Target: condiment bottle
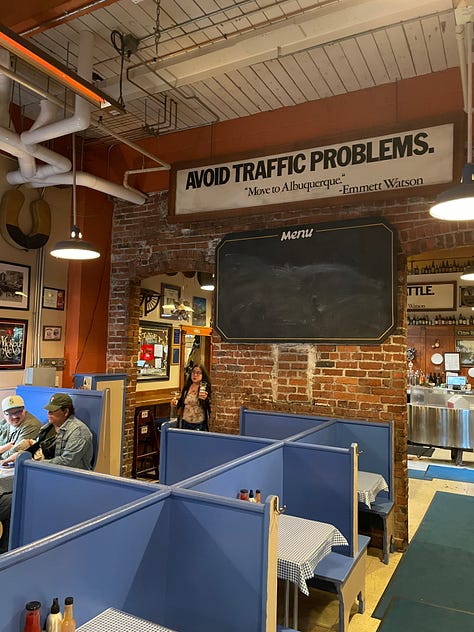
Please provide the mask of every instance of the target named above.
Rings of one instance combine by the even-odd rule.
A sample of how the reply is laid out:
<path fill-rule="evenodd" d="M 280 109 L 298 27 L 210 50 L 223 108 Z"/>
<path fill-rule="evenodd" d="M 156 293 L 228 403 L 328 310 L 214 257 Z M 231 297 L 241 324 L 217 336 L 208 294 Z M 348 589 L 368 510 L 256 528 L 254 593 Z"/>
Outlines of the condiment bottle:
<path fill-rule="evenodd" d="M 31 601 L 26 604 L 26 611 L 25 622 L 23 632 L 41 632 L 40 613 L 41 603 L 37 601 Z"/>
<path fill-rule="evenodd" d="M 47 618 L 46 625 L 46 632 L 62 632 L 62 616 L 60 611 L 59 600 L 57 597 L 55 597 L 52 604 L 50 609 L 50 613 Z"/>
<path fill-rule="evenodd" d="M 256 503 L 256 499 L 255 499 L 253 490 L 251 488 L 248 499 L 251 502 Z"/>
<path fill-rule="evenodd" d="M 61 632 L 75 632 L 76 628 L 75 620 L 73 614 L 73 597 L 66 597 L 65 602 L 64 612 L 64 616 L 61 627 Z"/>
<path fill-rule="evenodd" d="M 239 498 L 242 500 L 249 500 L 248 491 L 247 489 L 241 489 Z"/>
<path fill-rule="evenodd" d="M 256 489 L 256 502 L 259 503 L 261 502 L 261 491 L 258 489 Z"/>

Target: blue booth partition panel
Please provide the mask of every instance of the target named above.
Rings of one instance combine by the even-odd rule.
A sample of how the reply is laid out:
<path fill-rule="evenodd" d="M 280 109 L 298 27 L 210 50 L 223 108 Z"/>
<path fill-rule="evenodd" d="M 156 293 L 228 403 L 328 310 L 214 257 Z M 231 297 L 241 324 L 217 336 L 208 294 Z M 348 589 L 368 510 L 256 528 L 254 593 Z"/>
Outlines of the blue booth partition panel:
<path fill-rule="evenodd" d="M 128 479 L 124 479 L 32 460 L 30 454 L 23 454 L 17 459 L 15 470 L 14 488 L 10 532 L 10 549 L 18 547 L 57 532 L 153 493 L 162 487 L 155 484 Z"/>
<path fill-rule="evenodd" d="M 271 494 L 282 498 L 283 488 L 283 445 L 280 441 L 258 451 L 226 463 L 220 466 L 179 482 L 177 486 L 197 491 L 209 493 L 228 498 L 238 498 L 240 489 L 260 489 L 262 499 Z"/>
<path fill-rule="evenodd" d="M 242 436 L 266 438 L 280 440 L 285 439 L 293 435 L 309 429 L 313 428 L 317 425 L 327 422 L 329 418 L 321 417 L 313 417 L 286 413 L 252 410 L 241 406 L 240 413 L 240 433 Z"/>
<path fill-rule="evenodd" d="M 43 423 L 48 423 L 47 411 L 44 408 L 53 394 L 60 392 L 69 394 L 72 399 L 76 416 L 88 426 L 93 436 L 93 445 L 94 451 L 93 468 L 97 460 L 101 437 L 101 430 L 103 422 L 105 391 L 90 391 L 79 389 L 58 388 L 24 385 L 16 387 L 16 394 L 20 395 L 24 400 L 26 409 L 35 416 Z"/>
<path fill-rule="evenodd" d="M 39 541 L 35 545 L 20 548 L 0 556 L 0 575 L 2 614 L 0 621 L 0 632 L 22 629 L 25 602 L 37 599 L 43 604 L 43 616 L 54 597 L 74 596 L 76 621 L 79 626 L 107 608 L 115 608 L 181 632 L 268 632 L 276 628 L 276 607 L 267 605 L 269 581 L 276 585 L 276 557 L 272 563 L 273 572 L 267 576 L 269 551 L 276 546 L 276 499 L 270 499 L 264 506 L 168 488 Z M 82 479 L 84 486 L 88 487 L 88 479 Z"/>
<path fill-rule="evenodd" d="M 269 447 L 180 482 L 176 486 L 226 497 L 236 497 L 240 488 L 259 488 L 264 499 L 268 494 L 278 496 L 282 504 L 286 505 L 286 513 L 304 518 L 332 524 L 338 528 L 347 539 L 349 546 L 333 549 L 351 557 L 357 553 L 358 514 L 357 509 L 357 457 L 355 445 L 347 449 L 322 446 L 278 442 Z"/>
<path fill-rule="evenodd" d="M 283 451 L 283 493 L 282 498 L 288 514 L 317 521 L 329 523 L 337 527 L 348 541 L 349 547 L 333 547 L 334 551 L 347 555 L 354 556 L 357 551 L 358 516 L 357 511 L 357 461 L 356 446 L 345 448 L 335 448 L 328 446 L 322 446 L 285 443 Z"/>
<path fill-rule="evenodd" d="M 302 433 L 296 437 L 292 437 L 291 441 L 302 443 L 341 447 L 347 448 L 356 442 L 358 446 L 358 458 L 359 470 L 381 474 L 389 486 L 389 491 L 380 491 L 378 496 L 393 500 L 393 432 L 391 423 L 350 420 L 336 420 L 330 424 L 316 428 Z"/>
<path fill-rule="evenodd" d="M 270 444 L 270 440 L 259 438 L 254 439 L 233 435 L 172 429 L 166 422 L 161 429 L 160 454 L 160 483 L 171 485 L 232 460 L 261 449 Z"/>

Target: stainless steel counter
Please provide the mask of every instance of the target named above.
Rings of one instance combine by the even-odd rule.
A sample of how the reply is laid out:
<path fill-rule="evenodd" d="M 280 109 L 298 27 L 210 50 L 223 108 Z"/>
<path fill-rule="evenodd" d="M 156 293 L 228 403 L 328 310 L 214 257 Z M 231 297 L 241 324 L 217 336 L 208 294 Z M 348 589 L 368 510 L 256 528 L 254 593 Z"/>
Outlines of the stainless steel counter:
<path fill-rule="evenodd" d="M 414 404 L 408 404 L 408 439 L 415 443 L 438 447 L 466 449 L 474 449 L 474 410 L 462 409 L 456 409 L 434 406 L 429 406 Z"/>

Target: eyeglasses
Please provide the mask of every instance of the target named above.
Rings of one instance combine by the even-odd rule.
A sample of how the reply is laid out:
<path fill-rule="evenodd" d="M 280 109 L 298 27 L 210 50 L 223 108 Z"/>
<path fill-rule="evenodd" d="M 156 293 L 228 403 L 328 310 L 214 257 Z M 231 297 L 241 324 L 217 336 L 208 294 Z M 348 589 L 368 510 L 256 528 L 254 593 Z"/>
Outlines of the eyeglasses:
<path fill-rule="evenodd" d="M 198 370 L 194 370 L 193 369 L 192 374 L 197 375 L 202 375 L 202 371 Z"/>
<path fill-rule="evenodd" d="M 6 416 L 11 417 L 19 416 L 23 413 L 24 409 L 24 407 L 22 407 L 22 408 L 4 411 L 4 413 Z"/>

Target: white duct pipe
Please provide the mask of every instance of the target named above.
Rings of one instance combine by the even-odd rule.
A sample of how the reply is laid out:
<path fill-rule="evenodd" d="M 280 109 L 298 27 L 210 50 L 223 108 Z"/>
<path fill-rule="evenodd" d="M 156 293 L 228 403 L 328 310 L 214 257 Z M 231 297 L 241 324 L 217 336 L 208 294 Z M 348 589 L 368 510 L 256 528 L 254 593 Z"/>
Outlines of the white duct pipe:
<path fill-rule="evenodd" d="M 11 81 L 4 73 L 0 72 L 0 125 L 7 127 L 9 126 L 9 107 L 11 92 Z M 10 57 L 9 52 L 5 49 L 0 49 L 0 63 L 2 66 L 9 67 L 10 63 Z"/>
<path fill-rule="evenodd" d="M 80 97 L 76 97 L 76 107 L 74 115 L 68 119 L 57 122 L 52 122 L 55 116 L 54 106 L 46 100 L 42 100 L 39 116 L 29 131 L 18 134 L 0 125 L 0 150 L 18 158 L 21 169 L 7 174 L 7 182 L 12 185 L 27 184 L 34 188 L 59 185 L 73 185 L 72 163 L 69 159 L 37 143 L 40 138 L 48 139 L 88 128 L 90 121 L 90 105 Z M 145 194 L 129 187 L 121 186 L 84 172 L 78 172 L 76 176 L 76 183 L 135 204 L 143 204 L 147 198 Z M 81 50 L 78 71 L 85 79 L 92 71 L 92 59 L 93 37 L 91 33 L 85 32 L 81 36 Z M 11 79 L 3 74 L 0 67 L 0 117 L 8 108 L 10 96 Z M 5 58 L 0 48 L 0 65 L 7 69 L 9 65 L 9 54 Z M 36 168 L 35 158 L 47 164 Z M 26 145 L 23 141 L 24 138 L 35 143 Z"/>
<path fill-rule="evenodd" d="M 131 203 L 141 205 L 147 200 L 147 196 L 139 191 L 126 189 L 122 186 L 85 172 L 76 172 L 76 184 L 96 190 Z M 35 179 L 28 181 L 33 188 L 62 185 L 73 185 L 73 173 L 62 174 L 52 175 L 42 180 Z"/>
<path fill-rule="evenodd" d="M 72 117 L 55 122 L 43 127 L 26 131 L 21 134 L 21 141 L 26 145 L 30 145 L 43 142 L 47 140 L 82 131 L 89 127 L 91 118 L 90 111 L 90 106 L 88 102 L 80 96 L 76 95 L 75 100 L 75 111 Z M 90 80 L 92 76 L 92 59 L 94 40 L 93 34 L 89 31 L 82 31 L 80 35 L 80 44 L 78 60 L 78 75 L 85 79 Z"/>
<path fill-rule="evenodd" d="M 56 119 L 57 109 L 55 105 L 51 102 L 46 99 L 40 99 L 40 112 L 37 118 L 34 122 L 29 131 L 45 126 L 51 123 Z"/>

